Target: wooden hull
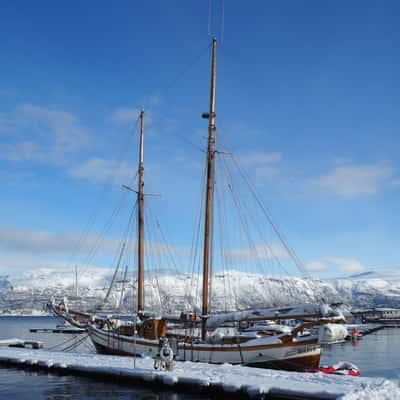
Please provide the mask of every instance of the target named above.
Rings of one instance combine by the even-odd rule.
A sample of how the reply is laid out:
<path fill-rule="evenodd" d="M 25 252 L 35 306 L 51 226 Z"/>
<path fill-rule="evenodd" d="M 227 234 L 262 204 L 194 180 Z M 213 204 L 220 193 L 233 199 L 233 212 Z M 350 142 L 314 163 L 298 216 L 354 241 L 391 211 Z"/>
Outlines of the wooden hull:
<path fill-rule="evenodd" d="M 297 357 L 293 359 L 285 360 L 286 359 L 279 360 L 269 361 L 258 363 L 254 363 L 246 364 L 246 366 L 259 368 L 274 369 L 292 371 L 303 372 L 307 370 L 311 370 L 319 368 L 320 358 L 320 354 L 312 354 L 301 357 Z"/>
<path fill-rule="evenodd" d="M 96 349 L 97 353 L 101 354 L 110 355 L 130 356 L 131 356 L 135 355 L 130 353 L 122 350 L 114 349 L 110 347 L 102 345 L 102 344 L 95 342 L 97 341 L 92 341 Z M 140 356 L 138 353 L 137 356 Z"/>
<path fill-rule="evenodd" d="M 268 337 L 248 341 L 239 345 L 227 345 L 199 343 L 200 344 L 171 343 L 175 355 L 175 359 L 181 361 L 197 361 L 216 364 L 226 363 L 246 365 L 252 367 L 282 369 L 296 371 L 318 368 L 321 350 L 315 339 L 309 339 L 298 341 L 291 341 L 283 344 L 279 339 Z M 88 331 L 94 345 L 99 353 L 106 354 L 137 356 L 145 355 L 154 357 L 158 351 L 158 341 L 141 338 L 136 338 L 115 334 L 111 331 L 106 331 L 90 326 Z"/>

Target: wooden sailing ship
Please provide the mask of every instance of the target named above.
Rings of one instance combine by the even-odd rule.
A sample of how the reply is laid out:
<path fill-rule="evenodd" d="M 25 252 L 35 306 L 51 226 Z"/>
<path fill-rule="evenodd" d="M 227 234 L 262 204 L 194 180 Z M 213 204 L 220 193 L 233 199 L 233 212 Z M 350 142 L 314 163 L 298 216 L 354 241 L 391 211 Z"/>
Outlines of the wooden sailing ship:
<path fill-rule="evenodd" d="M 318 368 L 321 351 L 317 336 L 304 336 L 300 334 L 306 327 L 321 323 L 321 310 L 317 307 L 310 311 L 308 307 L 290 307 L 278 309 L 268 309 L 264 313 L 252 312 L 211 315 L 209 307 L 209 281 L 211 260 L 212 232 L 212 213 L 213 207 L 215 146 L 216 130 L 215 124 L 216 64 L 216 38 L 212 43 L 211 81 L 209 111 L 202 116 L 208 120 L 208 137 L 205 206 L 202 288 L 202 304 L 201 315 L 183 313 L 179 316 L 155 316 L 144 309 L 144 165 L 143 157 L 144 150 L 144 111 L 140 115 L 140 132 L 138 178 L 137 198 L 138 210 L 138 233 L 137 258 L 138 262 L 137 285 L 137 312 L 129 322 L 118 319 L 111 320 L 73 311 L 61 306 L 52 306 L 57 315 L 68 316 L 70 322 L 79 318 L 86 322 L 89 335 L 98 352 L 108 354 L 156 356 L 160 338 L 167 335 L 177 360 L 186 360 L 213 363 L 230 363 L 258 367 L 300 370 Z M 246 330 L 242 327 L 253 322 L 270 320 L 279 321 L 286 319 L 309 320 L 288 331 L 272 332 L 267 329 Z M 329 318 L 323 321 L 333 321 Z"/>

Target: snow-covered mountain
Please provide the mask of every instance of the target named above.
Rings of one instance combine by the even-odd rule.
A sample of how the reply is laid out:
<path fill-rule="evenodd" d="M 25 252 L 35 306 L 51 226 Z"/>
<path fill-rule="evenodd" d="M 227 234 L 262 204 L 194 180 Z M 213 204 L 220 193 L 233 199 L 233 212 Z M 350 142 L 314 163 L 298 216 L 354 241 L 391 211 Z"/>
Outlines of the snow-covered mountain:
<path fill-rule="evenodd" d="M 329 280 L 289 277 L 278 277 L 232 270 L 228 272 L 214 274 L 212 281 L 212 302 L 214 310 L 244 309 L 249 307 L 278 306 L 311 302 L 342 302 L 351 307 L 391 306 L 400 308 L 400 271 L 392 270 L 372 271 L 348 277 Z M 75 292 L 74 272 L 46 269 L 37 269 L 17 275 L 0 277 L 0 313 L 28 313 L 41 310 L 44 303 L 52 297 L 59 298 L 66 296 L 73 296 Z M 199 290 L 199 277 L 186 274 L 177 274 L 170 271 L 165 271 L 156 276 L 149 277 L 145 282 L 145 302 L 150 309 L 159 309 L 162 303 L 164 311 L 180 311 L 190 304 L 200 307 Z M 104 297 L 112 274 L 108 269 L 90 268 L 79 277 L 79 290 L 81 307 L 89 308 L 100 303 Z M 128 286 L 124 294 L 123 304 L 126 310 L 132 306 L 133 296 L 132 287 Z M 120 301 L 119 283 L 116 290 L 111 297 L 111 303 L 116 304 Z"/>
<path fill-rule="evenodd" d="M 8 278 L 8 276 L 0 276 L 0 293 L 4 291 L 12 290 L 13 288 Z"/>
<path fill-rule="evenodd" d="M 73 271 L 43 268 L 42 269 L 38 269 L 26 271 L 18 275 L 13 275 L 8 277 L 8 280 L 15 290 L 21 291 L 25 290 L 30 291 L 34 290 L 43 291 L 51 290 L 57 292 L 59 292 L 71 289 L 75 284 L 75 272 Z M 95 291 L 99 288 L 108 285 L 109 280 L 112 272 L 106 269 L 100 268 L 94 268 L 92 267 L 87 269 L 84 273 L 79 274 L 79 285 L 86 291 Z"/>
<path fill-rule="evenodd" d="M 342 301 L 355 307 L 368 307 L 379 306 L 400 307 L 400 269 L 387 269 L 383 270 L 365 272 L 345 278 L 332 280 L 331 283 L 337 292 Z"/>

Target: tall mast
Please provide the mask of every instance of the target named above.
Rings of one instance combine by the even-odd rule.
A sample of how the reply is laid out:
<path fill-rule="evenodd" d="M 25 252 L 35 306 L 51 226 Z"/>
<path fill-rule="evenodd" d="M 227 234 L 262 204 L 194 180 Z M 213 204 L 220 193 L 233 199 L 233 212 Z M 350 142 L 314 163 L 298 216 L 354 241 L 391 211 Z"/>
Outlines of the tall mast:
<path fill-rule="evenodd" d="M 207 171 L 206 204 L 205 214 L 204 235 L 203 266 L 203 279 L 202 302 L 202 338 L 204 341 L 206 334 L 206 323 L 209 311 L 209 277 L 211 261 L 212 224 L 214 183 L 214 163 L 215 153 L 214 149 L 216 129 L 215 124 L 215 100 L 216 78 L 216 38 L 213 38 L 212 45 L 211 81 L 210 90 L 210 100 L 209 113 L 204 113 L 202 118 L 207 118 L 209 122 L 208 129 Z"/>
<path fill-rule="evenodd" d="M 144 309 L 144 298 L 143 294 L 144 278 L 144 195 L 143 191 L 144 187 L 144 182 L 143 178 L 144 170 L 143 152 L 144 144 L 144 111 L 142 110 L 140 114 L 140 140 L 139 153 L 138 176 L 138 189 L 137 193 L 138 211 L 138 273 L 137 280 L 138 284 L 137 295 L 137 311 L 141 313 Z"/>

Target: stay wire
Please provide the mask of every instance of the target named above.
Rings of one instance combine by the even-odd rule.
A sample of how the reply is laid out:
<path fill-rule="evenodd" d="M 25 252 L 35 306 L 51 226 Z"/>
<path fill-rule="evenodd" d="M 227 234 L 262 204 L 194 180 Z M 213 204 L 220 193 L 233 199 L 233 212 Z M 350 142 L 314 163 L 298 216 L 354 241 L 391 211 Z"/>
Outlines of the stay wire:
<path fill-rule="evenodd" d="M 90 336 L 86 335 L 84 337 L 78 340 L 74 343 L 67 347 L 61 350 L 67 352 L 68 352 L 75 349 L 81 344 L 88 339 L 88 337 Z"/>
<path fill-rule="evenodd" d="M 199 251 L 200 241 L 201 223 L 203 215 L 204 201 L 205 199 L 203 195 L 205 187 L 206 174 L 206 170 L 207 169 L 203 168 L 203 173 L 201 181 L 199 193 L 198 213 L 195 221 L 196 223 L 196 227 L 193 233 L 191 246 L 189 258 L 191 266 L 191 275 L 190 284 L 186 280 L 185 287 L 185 294 L 186 300 L 194 301 L 197 303 L 198 293 L 199 277 L 197 277 L 197 285 L 195 288 L 195 279 L 197 259 Z M 192 295 L 194 291 L 194 300 Z M 197 274 L 199 274 L 199 268 Z M 196 304 L 193 304 L 194 307 Z"/>
<path fill-rule="evenodd" d="M 258 232 L 260 238 L 263 242 L 273 260 L 277 263 L 281 270 L 285 272 L 288 276 L 289 275 L 288 271 L 286 269 L 275 254 L 275 253 L 272 247 L 264 235 L 263 231 L 260 229 L 259 222 L 253 215 L 245 204 L 244 203 L 244 208 L 248 211 L 247 214 L 252 221 L 252 225 L 255 226 L 255 227 Z"/>
<path fill-rule="evenodd" d="M 150 260 L 150 252 L 154 257 L 154 261 L 147 261 L 149 262 L 150 268 L 154 265 L 154 271 L 150 277 L 149 275 L 149 283 L 150 281 L 153 288 L 153 280 L 155 281 L 155 285 L 156 293 L 158 296 L 158 301 L 161 313 L 165 312 L 164 311 L 164 305 L 161 296 L 161 288 L 159 280 L 159 277 L 163 263 L 162 253 L 168 253 L 168 249 L 165 243 L 159 244 L 158 240 L 149 227 L 155 225 L 157 228 L 158 222 L 153 213 L 149 203 L 147 203 L 146 212 L 146 220 L 150 222 L 146 226 L 147 237 L 148 239 L 146 243 L 149 249 L 147 257 Z M 153 300 L 153 293 L 152 298 Z"/>
<path fill-rule="evenodd" d="M 129 217 L 128 222 L 123 235 L 121 239 L 119 244 L 118 251 L 115 255 L 114 261 L 113 261 L 112 265 L 116 264 L 116 262 L 118 258 L 120 258 L 120 262 L 116 265 L 116 270 L 107 293 L 106 297 L 104 298 L 101 306 L 106 304 L 111 294 L 116 277 L 121 264 L 123 253 L 121 255 L 121 252 L 123 252 L 127 251 L 126 247 L 123 249 L 127 242 L 130 228 L 132 225 L 133 218 L 137 207 L 137 201 L 136 201 L 133 207 Z"/>
<path fill-rule="evenodd" d="M 258 196 L 253 186 L 250 182 L 248 178 L 238 162 L 235 156 L 231 154 L 232 159 L 236 165 L 238 169 L 244 180 L 247 184 L 256 201 L 266 217 L 271 226 L 288 253 L 291 257 L 300 271 L 308 277 L 310 276 L 304 265 L 299 258 L 295 252 L 288 244 L 280 232 L 275 224 L 272 219 L 269 211 L 264 205 L 261 200 Z"/>
<path fill-rule="evenodd" d="M 103 226 L 102 230 L 98 235 L 88 255 L 85 260 L 84 264 L 85 264 L 84 268 L 80 272 L 80 276 L 84 275 L 87 271 L 89 267 L 90 263 L 98 250 L 105 239 L 105 234 L 109 232 L 115 221 L 115 219 L 119 214 L 122 208 L 124 201 L 126 201 L 126 193 L 127 192 L 123 193 L 120 198 L 118 203 L 114 209 L 111 215 L 107 221 Z"/>
<path fill-rule="evenodd" d="M 279 266 L 280 270 L 284 271 L 288 276 L 289 274 L 286 269 L 275 254 L 273 248 L 269 245 L 267 240 L 265 239 L 263 234 L 259 226 L 258 221 L 255 221 L 252 213 L 248 212 L 248 214 L 253 221 L 253 222 L 256 227 L 261 239 L 265 242 L 270 254 L 277 264 Z M 247 186 L 250 186 L 250 181 L 243 169 L 239 166 L 238 160 L 235 164 L 233 157 L 233 153 L 229 151 L 222 151 L 217 153 L 221 155 L 221 156 L 228 155 L 233 163 L 234 167 L 239 171 L 239 175 Z M 220 142 L 223 142 L 223 136 L 220 132 Z M 224 148 L 230 147 L 225 143 L 223 143 Z M 254 197 L 258 196 L 254 189 L 255 195 L 250 191 Z M 227 167 L 227 159 L 225 159 L 225 164 Z M 249 212 L 248 207 L 245 207 L 247 211 Z M 263 213 L 265 214 L 262 208 L 260 208 Z M 226 170 L 229 170 L 228 166 Z M 235 176 L 238 174 L 234 174 Z M 246 206 L 246 204 L 243 205 Z"/>
<path fill-rule="evenodd" d="M 112 178 L 115 174 L 117 170 L 121 167 L 121 162 L 109 170 L 106 178 L 98 194 L 97 199 L 95 202 L 96 206 L 93 208 L 92 212 L 87 221 L 78 239 L 70 256 L 68 264 L 68 269 L 70 269 L 76 255 L 82 248 L 93 225 L 100 208 L 100 199 L 104 199 L 104 194 Z M 128 148 L 127 144 L 129 140 L 130 135 L 128 134 L 125 139 L 124 145 L 120 151 L 118 159 L 122 160 L 126 153 Z M 133 128 L 134 133 L 138 128 L 138 123 L 140 118 L 138 117 L 135 124 Z"/>
<path fill-rule="evenodd" d="M 202 48 L 200 52 L 187 64 L 183 67 L 181 71 L 168 83 L 167 84 L 163 90 L 162 93 L 166 98 L 169 93 L 169 91 L 174 88 L 179 81 L 184 77 L 201 58 L 211 47 L 211 43 L 207 43 L 207 46 Z"/>
<path fill-rule="evenodd" d="M 211 9 L 212 11 L 211 5 L 211 1 L 213 0 L 209 0 L 208 5 L 208 35 L 210 38 L 211 34 Z"/>
<path fill-rule="evenodd" d="M 69 343 L 77 338 L 76 334 L 75 336 L 74 334 L 73 337 L 68 338 L 68 339 L 61 343 L 59 343 L 48 348 L 45 350 L 53 350 L 66 345 L 68 343 Z"/>
<path fill-rule="evenodd" d="M 224 35 L 225 17 L 225 4 L 224 0 L 220 0 L 222 1 L 221 24 L 221 46 L 223 46 L 224 39 Z"/>
<path fill-rule="evenodd" d="M 257 249 L 251 236 L 247 221 L 245 219 L 241 204 L 239 197 L 236 192 L 234 186 L 233 178 L 226 164 L 225 159 L 223 164 L 224 165 L 227 175 L 229 183 L 228 186 L 238 213 L 239 218 L 242 228 L 247 240 L 249 247 L 253 251 L 253 256 L 258 267 L 262 272 L 261 264 Z"/>
<path fill-rule="evenodd" d="M 216 192 L 217 204 L 219 223 L 220 233 L 219 231 L 220 241 L 221 262 L 224 272 L 224 294 L 226 289 L 225 286 L 228 285 L 228 294 L 233 300 L 234 306 L 236 310 L 238 307 L 238 301 L 232 288 L 231 283 L 229 265 L 227 254 L 227 251 L 225 250 L 230 242 L 230 224 L 229 219 L 226 214 L 227 209 L 228 211 L 228 206 L 225 200 L 225 196 L 221 195 L 221 192 L 218 185 L 216 185 Z M 223 182 L 222 175 L 219 182 Z M 227 308 L 226 305 L 226 294 L 225 297 L 225 308 Z"/>

